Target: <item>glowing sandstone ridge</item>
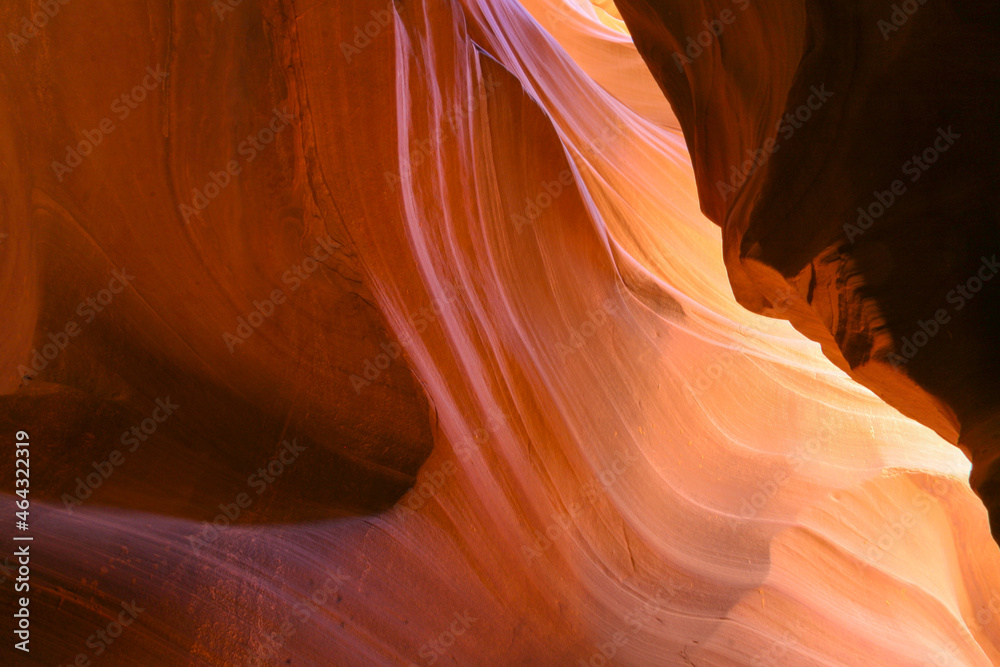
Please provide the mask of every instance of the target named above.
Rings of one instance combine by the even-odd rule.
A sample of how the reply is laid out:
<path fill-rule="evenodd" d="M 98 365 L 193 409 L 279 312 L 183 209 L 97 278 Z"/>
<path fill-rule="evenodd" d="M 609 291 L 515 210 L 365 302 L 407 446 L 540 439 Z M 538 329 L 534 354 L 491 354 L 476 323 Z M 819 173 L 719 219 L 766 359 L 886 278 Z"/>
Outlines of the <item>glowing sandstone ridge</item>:
<path fill-rule="evenodd" d="M 922 425 L 873 394 L 782 317 L 811 333 L 803 287 L 739 273 L 738 245 L 700 211 L 714 206 L 698 187 L 680 123 L 611 2 L 156 2 L 131 5 L 103 1 L 66 6 L 5 60 L 5 84 L 3 275 L 6 343 L 1 349 L 3 433 L 25 430 L 32 439 L 32 651 L 8 664 L 235 665 L 991 665 L 1000 660 L 1000 558 L 983 504 L 969 487 L 970 462 L 930 417 Z M 709 21 L 729 7 L 735 19 L 704 50 L 755 17 L 736 1 L 704 10 Z M 1 24 L 15 27 L 35 6 L 23 0 L 0 9 Z M 14 514 L 13 459 L 6 457 L 3 515 Z M 147 93 L 123 119 L 112 105 L 138 86 Z M 4 609 L 15 606 L 12 573 L 2 585 Z M 692 49 L 680 69 L 712 64 Z M 160 65 L 165 74 L 152 91 L 142 78 Z M 788 85 L 794 65 L 772 72 L 776 85 Z M 745 191 L 759 164 L 729 184 Z M 772 292 L 754 302 L 747 287 L 764 283 Z M 699 134 L 700 148 L 731 136 Z"/>

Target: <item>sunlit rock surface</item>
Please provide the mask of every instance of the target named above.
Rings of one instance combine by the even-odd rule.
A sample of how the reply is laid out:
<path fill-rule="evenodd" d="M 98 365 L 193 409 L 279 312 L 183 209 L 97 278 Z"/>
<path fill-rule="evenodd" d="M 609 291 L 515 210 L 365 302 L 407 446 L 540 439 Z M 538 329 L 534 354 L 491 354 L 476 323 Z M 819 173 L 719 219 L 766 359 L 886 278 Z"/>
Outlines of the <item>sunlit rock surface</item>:
<path fill-rule="evenodd" d="M 758 312 L 769 312 L 772 303 L 790 301 L 787 316 L 802 332 L 823 343 L 828 357 L 891 404 L 962 447 L 973 461 L 972 483 L 994 515 L 994 533 L 1000 536 L 1000 350 L 995 344 L 1000 318 L 1000 223 L 994 201 L 1000 138 L 994 126 L 1000 91 L 998 72 L 1000 7 L 990 2 L 869 2 L 829 0 L 752 3 L 745 0 L 701 0 L 679 3 L 619 0 L 619 6 L 639 48 L 678 115 L 691 150 L 704 212 L 722 226 L 727 267 L 738 301 Z"/>
<path fill-rule="evenodd" d="M 905 417 L 848 376 L 787 322 L 750 313 L 732 295 L 720 228 L 702 214 L 691 160 L 678 122 L 612 5 L 415 2 L 287 3 L 246 1 L 224 12 L 208 3 L 66 4 L 40 33 L 4 59 L 4 287 L 3 431 L 29 430 L 32 444 L 32 664 L 72 664 L 81 654 L 95 664 L 516 665 L 990 665 L 1000 658 L 1000 563 L 985 509 L 968 485 L 969 461 L 934 430 Z M 51 165 L 107 115 L 117 127 L 61 181 Z M 89 323 L 76 309 L 125 267 L 133 277 Z M 121 121 L 111 104 L 147 77 L 146 66 L 168 73 Z M 39 371 L 31 360 L 72 318 L 82 329 Z M 5 457 L 3 513 L 13 516 L 13 462 Z M 770 311 L 785 316 L 806 310 L 793 290 Z M 3 25 L 14 25 L 33 8 L 23 1 L 2 9 Z M 123 612 L 136 618 L 112 643 L 100 637 Z M 286 296 L 268 315 L 265 301 L 277 288 Z M 14 599 L 10 571 L 2 589 L 5 610 Z"/>

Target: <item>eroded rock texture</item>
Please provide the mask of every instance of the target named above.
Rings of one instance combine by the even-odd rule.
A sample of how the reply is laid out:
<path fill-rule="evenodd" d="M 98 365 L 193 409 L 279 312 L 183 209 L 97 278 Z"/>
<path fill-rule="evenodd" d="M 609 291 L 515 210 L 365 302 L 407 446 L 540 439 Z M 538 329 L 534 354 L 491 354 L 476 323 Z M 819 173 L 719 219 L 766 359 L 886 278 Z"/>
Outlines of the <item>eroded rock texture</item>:
<path fill-rule="evenodd" d="M 622 0 L 618 4 L 640 50 L 677 113 L 691 150 L 704 212 L 722 226 L 727 267 L 738 300 L 754 311 L 768 313 L 772 303 L 795 302 L 787 315 L 798 329 L 823 344 L 828 357 L 895 407 L 961 446 L 973 460 L 972 483 L 997 521 L 1000 516 L 1000 403 L 1000 351 L 995 344 L 1000 317 L 998 217 L 994 200 L 1000 140 L 994 126 L 1000 93 L 998 70 L 1000 10 L 990 2 L 801 2 L 751 3 L 740 0 L 658 3 Z"/>
<path fill-rule="evenodd" d="M 89 18 L 68 8 L 11 57 L 3 72 L 7 89 L 4 173 L 9 234 L 4 244 L 9 332 L 3 351 L 3 427 L 31 431 L 48 465 L 32 487 L 36 497 L 57 502 L 62 492 L 75 490 L 79 460 L 104 461 L 115 447 L 128 459 L 88 502 L 200 519 L 244 488 L 248 476 L 276 455 L 285 439 L 309 448 L 312 464 L 295 469 L 289 497 L 250 514 L 265 520 L 302 519 L 389 508 L 409 486 L 431 447 L 429 407 L 404 360 L 382 369 L 380 354 L 396 345 L 365 281 L 365 264 L 347 220 L 387 212 L 354 210 L 343 196 L 340 212 L 304 151 L 310 109 L 299 100 L 294 71 L 300 56 L 262 27 L 277 8 L 249 7 L 225 21 L 167 5 L 136 6 Z M 148 432 L 121 437 L 121 433 L 155 415 L 156 439 L 147 446 Z M 347 147 L 331 145 L 323 153 L 337 163 L 361 163 Z M 110 36 L 97 44 L 84 39 L 92 19 Z M 10 25 L 30 10 L 26 4 L 7 8 Z M 352 119 L 338 117 L 336 135 L 342 135 Z M 157 399 L 178 407 L 157 409 Z M 370 144 L 369 160 L 380 159 Z"/>
<path fill-rule="evenodd" d="M 500 0 L 162 2 L 131 5 L 67 2 L 43 29 L 3 58 L 3 274 L 2 431 L 29 430 L 32 450 L 32 654 L 4 656 L 27 664 L 216 665 L 840 665 L 992 664 L 1000 659 L 1000 556 L 983 507 L 968 485 L 969 461 L 930 428 L 902 415 L 856 382 L 788 323 L 747 311 L 733 296 L 762 312 L 765 262 L 723 261 L 741 241 L 703 215 L 705 164 L 724 171 L 718 150 L 743 155 L 743 130 L 780 111 L 798 62 L 766 55 L 804 49 L 805 7 L 792 10 L 741 58 L 702 86 L 722 89 L 751 68 L 775 68 L 759 96 L 702 115 L 713 122 L 741 109 L 723 142 L 693 135 L 690 110 L 671 96 L 675 117 L 613 6 Z M 106 116 L 115 126 L 70 172 L 52 168 Z M 4 456 L 1 517 L 14 513 L 13 458 Z M 0 8 L 0 25 L 17 26 L 35 5 L 23 0 Z M 795 295 L 780 304 L 811 337 L 805 300 Z M 62 331 L 69 342 L 46 363 L 32 361 Z M 6 561 L 0 605 L 14 608 L 13 572 Z M 109 642 L 101 636 L 123 613 L 134 620 Z M 800 169 L 821 169 L 824 158 L 804 151 Z"/>

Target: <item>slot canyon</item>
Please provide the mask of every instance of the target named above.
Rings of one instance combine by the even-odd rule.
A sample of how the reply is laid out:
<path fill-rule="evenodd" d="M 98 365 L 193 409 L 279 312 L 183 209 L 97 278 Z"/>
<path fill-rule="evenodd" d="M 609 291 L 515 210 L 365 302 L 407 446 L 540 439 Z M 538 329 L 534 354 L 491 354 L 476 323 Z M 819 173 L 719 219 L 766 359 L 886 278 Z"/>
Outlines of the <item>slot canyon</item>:
<path fill-rule="evenodd" d="M 0 215 L 0 430 L 3 434 L 0 591 L 5 627 L 0 665 L 647 666 L 1000 665 L 1000 279 L 998 206 L 1000 5 L 986 0 L 267 0 L 12 0 L 1 6 Z"/>

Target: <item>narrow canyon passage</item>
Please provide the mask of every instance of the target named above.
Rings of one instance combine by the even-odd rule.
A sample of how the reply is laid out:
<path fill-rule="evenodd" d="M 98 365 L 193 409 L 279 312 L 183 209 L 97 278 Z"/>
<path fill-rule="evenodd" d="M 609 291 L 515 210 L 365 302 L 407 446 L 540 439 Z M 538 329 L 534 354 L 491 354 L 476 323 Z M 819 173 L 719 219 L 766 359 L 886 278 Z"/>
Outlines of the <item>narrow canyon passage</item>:
<path fill-rule="evenodd" d="M 992 665 L 1000 661 L 1000 559 L 986 507 L 969 485 L 970 461 L 956 445 L 963 423 L 924 374 L 894 393 L 839 346 L 846 338 L 827 328 L 840 306 L 865 323 L 874 306 L 837 299 L 840 273 L 809 280 L 779 269 L 781 243 L 806 233 L 761 231 L 763 212 L 804 202 L 796 172 L 814 168 L 804 159 L 755 165 L 727 197 L 728 166 L 765 135 L 799 92 L 816 117 L 784 139 L 785 154 L 821 145 L 841 89 L 828 98 L 795 74 L 822 3 L 687 5 L 685 10 L 727 26 L 694 56 L 674 34 L 700 35 L 680 9 L 663 17 L 642 3 L 485 0 L 156 2 L 128 6 L 68 3 L 34 36 L 4 58 L 2 272 L 6 335 L 0 353 L 0 426 L 31 439 L 31 654 L 10 650 L 11 664 L 214 665 Z M 728 106 L 718 54 L 756 64 L 769 83 Z M 3 516 L 17 512 L 13 457 L 3 459 Z M 0 588 L 4 610 L 17 607 L 13 556 Z M 22 0 L 0 10 L 0 23 L 16 27 L 33 6 Z M 804 266 L 825 247 L 811 239 L 788 251 Z M 770 58 L 759 54 L 761 24 L 771 26 Z M 15 524 L 4 520 L 0 534 L 11 544 Z"/>

